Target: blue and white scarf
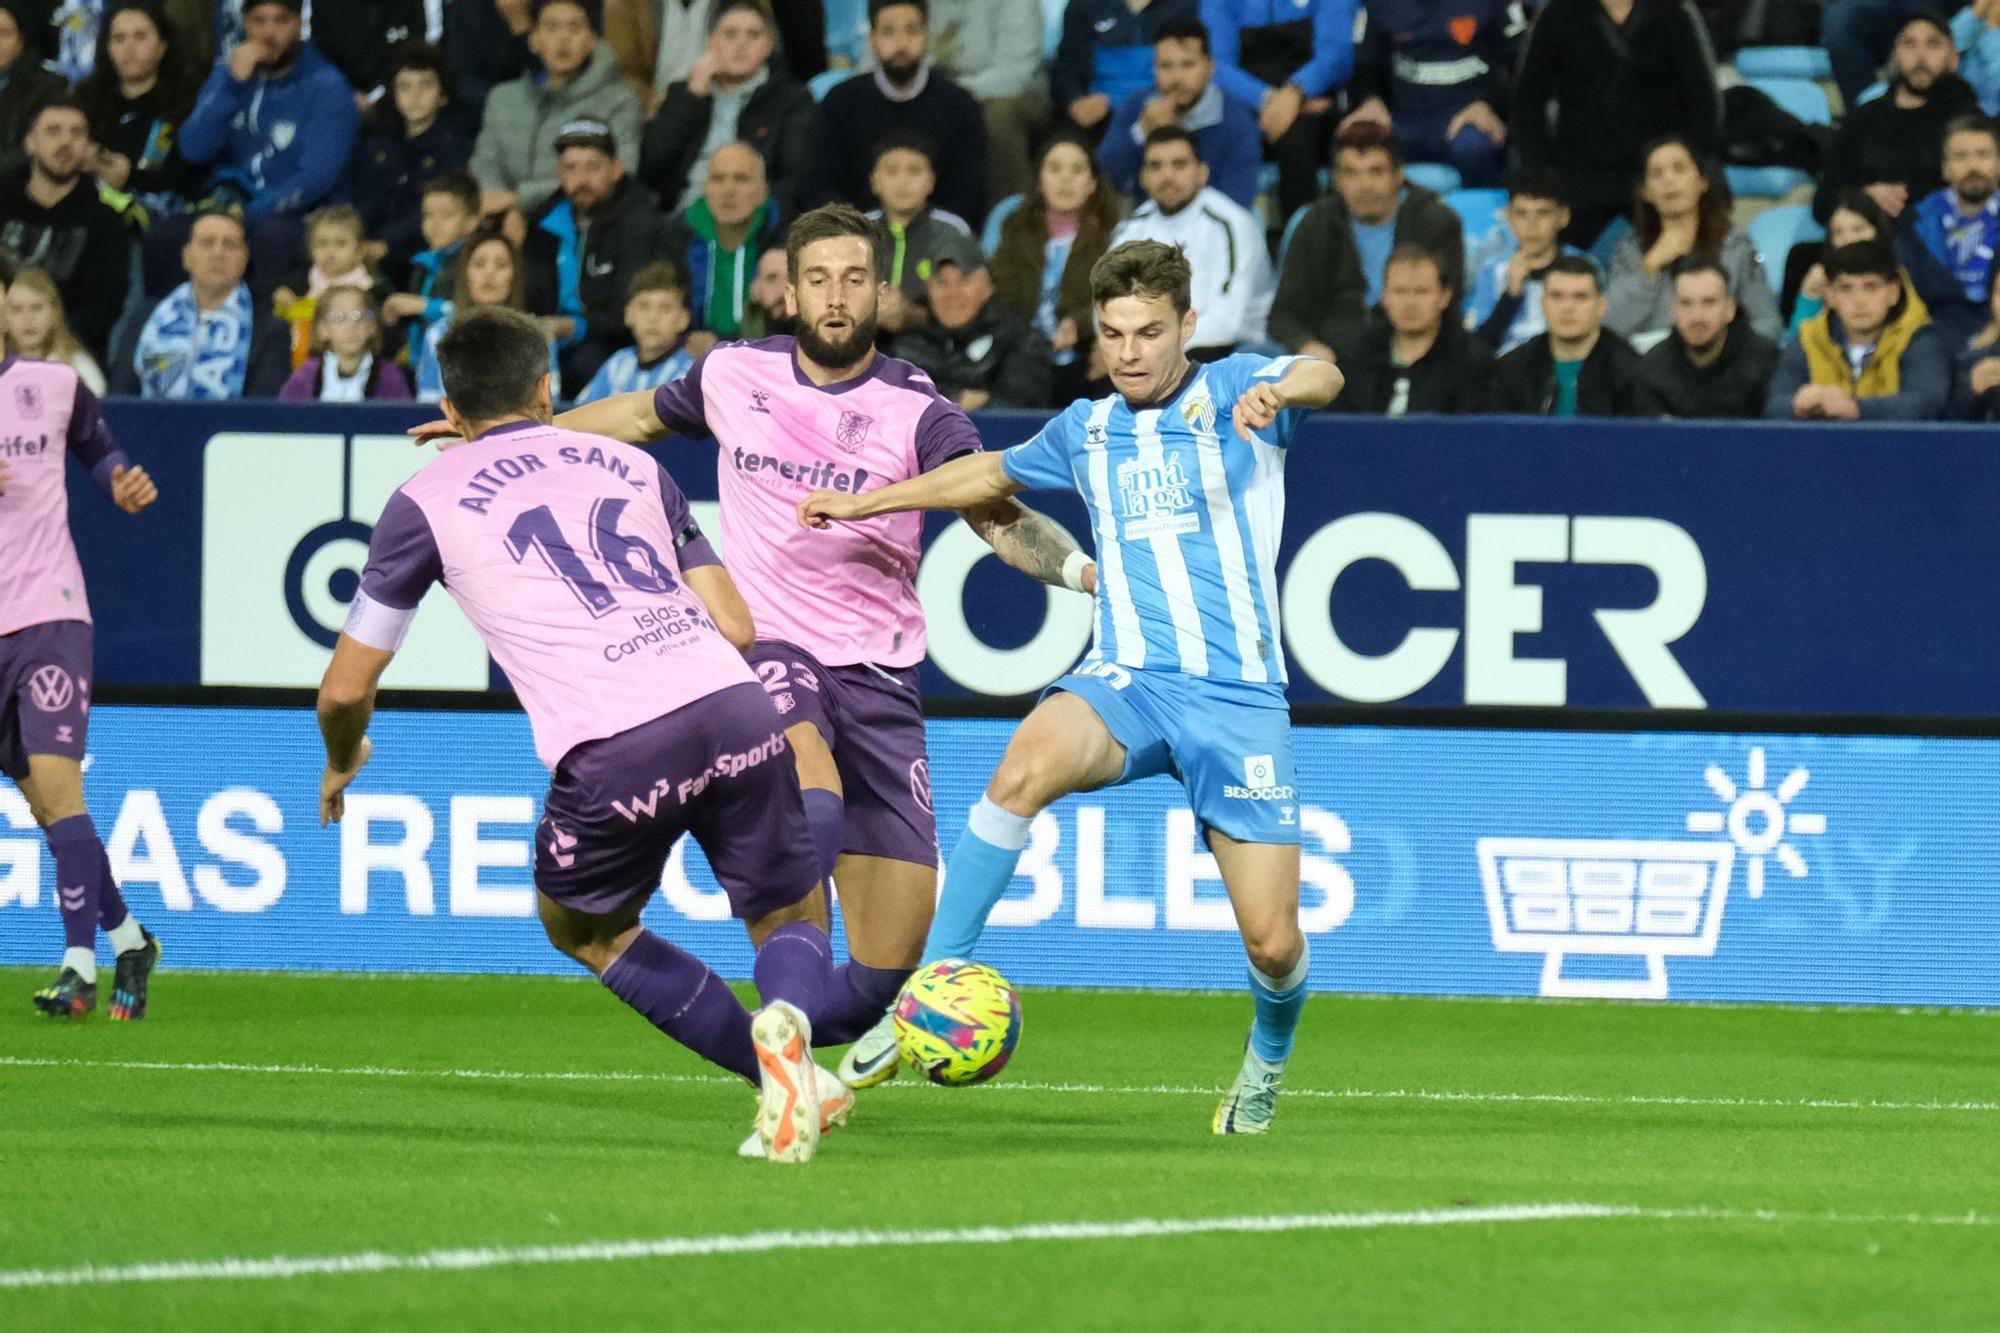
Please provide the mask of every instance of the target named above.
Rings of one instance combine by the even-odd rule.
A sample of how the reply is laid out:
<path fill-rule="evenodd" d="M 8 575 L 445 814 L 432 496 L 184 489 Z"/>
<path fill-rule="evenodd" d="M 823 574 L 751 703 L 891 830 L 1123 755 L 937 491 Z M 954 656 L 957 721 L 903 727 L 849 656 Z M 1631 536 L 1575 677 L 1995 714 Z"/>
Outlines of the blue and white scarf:
<path fill-rule="evenodd" d="M 145 398 L 199 401 L 225 401 L 240 398 L 245 384 L 253 326 L 253 309 L 248 286 L 240 284 L 218 311 L 201 312 L 196 304 L 191 283 L 180 284 L 151 312 L 140 335 L 133 360 Z"/>

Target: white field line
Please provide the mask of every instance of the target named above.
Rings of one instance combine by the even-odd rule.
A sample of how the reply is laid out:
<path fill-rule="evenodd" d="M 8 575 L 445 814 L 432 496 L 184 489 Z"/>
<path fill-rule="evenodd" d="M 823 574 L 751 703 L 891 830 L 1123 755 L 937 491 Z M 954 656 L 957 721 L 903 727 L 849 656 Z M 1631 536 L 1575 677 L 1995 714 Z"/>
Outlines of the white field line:
<path fill-rule="evenodd" d="M 1318 1089 L 1286 1087 L 1284 1097 L 1339 1101 L 1400 1101 L 1436 1103 L 1610 1106 L 1654 1106 L 1716 1109 L 2000 1113 L 2000 1101 L 1732 1097 L 1681 1095 L 1628 1095 L 1423 1089 Z M 371 1066 L 339 1066 L 287 1063 L 125 1061 L 0 1056 L 0 1068 L 66 1068 L 148 1072 L 205 1073 L 346 1078 L 425 1079 L 513 1082 L 642 1083 L 731 1086 L 740 1081 L 721 1075 L 684 1075 L 637 1071 L 537 1071 Z M 1002 1081 L 967 1090 L 980 1095 L 1015 1092 L 1079 1095 L 1216 1096 L 1220 1086 L 1178 1085 L 1109 1085 L 1069 1082 Z M 926 1089 L 928 1085 L 912 1080 L 884 1083 L 879 1090 L 906 1091 Z"/>
<path fill-rule="evenodd" d="M 1982 1215 L 1839 1215 L 1727 1209 L 1657 1209 L 1615 1204 L 1544 1203 L 1449 1209 L 1037 1223 L 1008 1226 L 913 1229 L 785 1230 L 583 1242 L 574 1244 L 448 1248 L 406 1253 L 364 1251 L 329 1255 L 170 1261 L 113 1266 L 84 1265 L 63 1269 L 0 1270 L 0 1290 L 216 1280 L 265 1280 L 394 1272 L 455 1272 L 498 1267 L 624 1261 L 787 1251 L 1161 1239 L 1200 1235 L 1362 1230 L 1600 1219 L 1831 1225 L 1989 1227 L 2000 1220 Z"/>

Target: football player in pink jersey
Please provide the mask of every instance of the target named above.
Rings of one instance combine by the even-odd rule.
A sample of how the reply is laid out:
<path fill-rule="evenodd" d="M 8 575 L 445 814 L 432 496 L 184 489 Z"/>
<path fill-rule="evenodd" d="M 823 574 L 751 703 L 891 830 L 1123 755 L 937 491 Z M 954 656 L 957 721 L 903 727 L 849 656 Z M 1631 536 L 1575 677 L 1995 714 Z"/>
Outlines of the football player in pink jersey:
<path fill-rule="evenodd" d="M 551 941 L 659 1029 L 717 1065 L 761 1086 L 756 1155 L 793 1163 L 811 1158 L 823 1126 L 842 1120 L 854 1095 L 810 1057 L 814 1030 L 847 1007 L 848 975 L 832 963 L 826 898 L 781 718 L 742 653 L 752 644 L 751 616 L 663 466 L 632 446 L 553 426 L 545 336 L 532 318 L 507 309 L 462 310 L 438 346 L 447 415 L 461 437 L 395 492 L 375 527 L 360 588 L 320 689 L 319 716 L 328 758 L 321 785 L 322 822 L 342 817 L 345 791 L 372 752 L 366 734 L 378 683 L 427 589 L 443 583 L 516 688 L 552 778 L 534 843 L 539 916 Z M 639 924 L 681 834 L 692 833 L 757 947 L 755 979 L 766 1003 L 753 1017 L 704 963 Z"/>
<path fill-rule="evenodd" d="M 96 398 L 66 363 L 27 361 L 8 354 L 0 363 L 0 563 L 9 573 L 0 583 L 0 767 L 19 787 L 52 852 L 66 945 L 58 978 L 33 996 L 34 1006 L 53 1017 L 82 1018 L 97 1008 L 96 931 L 105 929 L 117 959 L 110 1018 L 143 1019 L 160 944 L 126 907 L 83 798 L 82 763 L 86 744 L 92 664 L 92 627 L 83 578 L 68 520 L 66 457 L 74 456 L 117 507 L 135 515 L 157 499 L 158 489 L 142 468 L 130 465 L 103 421 Z M 0 310 L 13 273 L 0 269 Z"/>
<path fill-rule="evenodd" d="M 798 335 L 719 345 L 670 387 L 612 397 L 564 413 L 557 424 L 640 445 L 672 434 L 717 440 L 723 550 L 755 620 L 757 641 L 749 657 L 787 726 L 821 869 L 836 880 L 850 955 L 845 1003 L 814 1023 L 815 1040 L 830 1046 L 865 1036 L 841 1063 L 842 1081 L 863 1088 L 893 1075 L 897 1065 L 884 1014 L 919 958 L 935 904 L 938 855 L 917 666 L 926 652 L 925 625 L 914 582 L 921 555 L 922 517 L 910 513 L 821 531 L 800 528 L 794 506 L 818 487 L 857 492 L 905 480 L 982 447 L 973 423 L 917 367 L 875 351 L 877 301 L 890 273 L 891 241 L 882 226 L 843 204 L 804 213 L 787 233 L 788 304 L 798 317 Z M 1049 584 L 1094 592 L 1095 566 L 1056 525 L 1009 499 L 970 508 L 962 515 L 1006 563 Z M 442 434 L 436 423 L 415 433 Z"/>

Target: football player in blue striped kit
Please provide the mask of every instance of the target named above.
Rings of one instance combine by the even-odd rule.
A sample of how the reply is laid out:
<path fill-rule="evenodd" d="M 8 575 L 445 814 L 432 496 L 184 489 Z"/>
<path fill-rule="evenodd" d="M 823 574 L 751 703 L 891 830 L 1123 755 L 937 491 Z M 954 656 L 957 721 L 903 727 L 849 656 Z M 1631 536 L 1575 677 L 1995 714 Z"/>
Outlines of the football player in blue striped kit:
<path fill-rule="evenodd" d="M 1098 560 L 1095 643 L 1083 663 L 1052 686 L 1021 725 L 953 851 L 923 960 L 968 956 L 1012 878 L 1035 814 L 1068 794 L 1170 773 L 1180 780 L 1219 866 L 1248 952 L 1254 1015 L 1241 1070 L 1213 1118 L 1216 1133 L 1263 1133 L 1272 1123 L 1279 1084 L 1306 994 L 1309 952 L 1298 924 L 1300 865 L 1298 806 L 1280 640 L 1275 562 L 1283 519 L 1283 453 L 1303 412 L 1328 405 L 1344 383 L 1334 365 L 1313 358 L 1235 355 L 1206 366 L 1189 362 L 1185 348 L 1195 329 L 1188 262 L 1178 247 L 1137 240 L 1112 249 L 1091 271 L 1099 340 L 1116 392 L 1098 401 L 1078 401 L 1029 441 L 1001 452 L 969 455 L 908 481 L 856 494 L 819 490 L 799 506 L 808 527 L 915 509 L 962 509 L 1028 489 L 1074 488 L 1090 511 Z"/>

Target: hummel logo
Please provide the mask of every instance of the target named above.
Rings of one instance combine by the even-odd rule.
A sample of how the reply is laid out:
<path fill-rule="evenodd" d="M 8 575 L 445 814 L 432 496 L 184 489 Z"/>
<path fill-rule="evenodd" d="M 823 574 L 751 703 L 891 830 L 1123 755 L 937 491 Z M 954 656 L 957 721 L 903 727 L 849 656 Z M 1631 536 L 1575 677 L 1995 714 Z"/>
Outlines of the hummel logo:
<path fill-rule="evenodd" d="M 552 839 L 549 845 L 550 854 L 558 867 L 567 869 L 574 866 L 576 857 L 572 849 L 578 844 L 576 837 L 551 824 Z"/>
<path fill-rule="evenodd" d="M 768 391 L 760 390 L 752 390 L 750 395 L 751 399 L 750 411 L 760 413 L 769 414 L 768 403 L 771 396 Z"/>

